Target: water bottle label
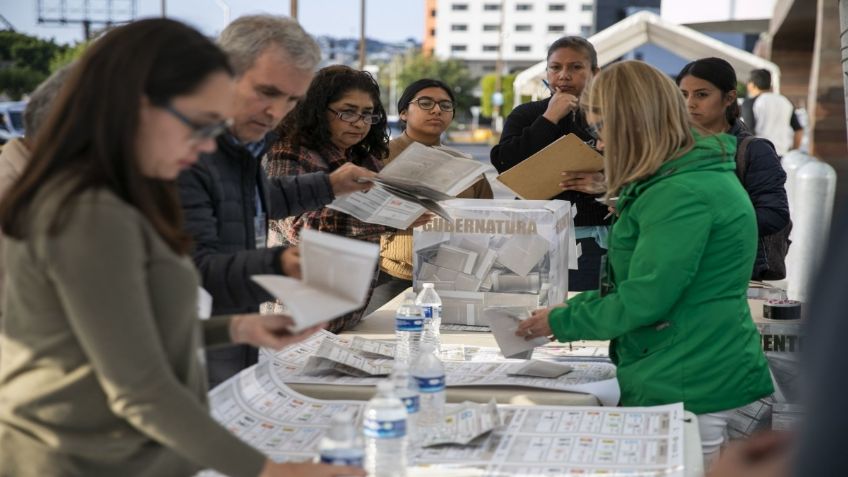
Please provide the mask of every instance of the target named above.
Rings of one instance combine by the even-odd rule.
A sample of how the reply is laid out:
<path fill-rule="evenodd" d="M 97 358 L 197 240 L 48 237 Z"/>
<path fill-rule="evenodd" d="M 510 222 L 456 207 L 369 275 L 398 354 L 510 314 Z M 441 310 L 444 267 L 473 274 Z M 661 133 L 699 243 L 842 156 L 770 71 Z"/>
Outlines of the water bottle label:
<path fill-rule="evenodd" d="M 381 421 L 368 419 L 364 421 L 364 433 L 366 437 L 373 438 L 384 439 L 400 438 L 406 436 L 406 420 L 404 419 L 393 421 Z"/>
<path fill-rule="evenodd" d="M 420 408 L 420 399 L 419 395 L 412 396 L 403 398 L 401 399 L 406 407 L 408 415 L 419 412 Z"/>
<path fill-rule="evenodd" d="M 433 393 L 440 392 L 445 390 L 445 376 L 441 376 L 437 377 L 427 377 L 423 378 L 415 377 L 416 382 L 418 383 L 420 392 L 425 393 Z"/>
<path fill-rule="evenodd" d="M 423 316 L 424 314 L 425 319 L 429 319 L 433 317 L 433 307 L 431 306 L 422 306 Z"/>
<path fill-rule="evenodd" d="M 423 330 L 423 325 L 424 321 L 421 317 L 409 318 L 396 317 L 396 330 L 401 331 L 409 331 L 414 332 Z"/>
<path fill-rule="evenodd" d="M 320 462 L 324 464 L 362 468 L 364 467 L 364 459 L 362 455 L 356 456 L 343 456 L 328 454 L 321 454 L 320 458 Z"/>

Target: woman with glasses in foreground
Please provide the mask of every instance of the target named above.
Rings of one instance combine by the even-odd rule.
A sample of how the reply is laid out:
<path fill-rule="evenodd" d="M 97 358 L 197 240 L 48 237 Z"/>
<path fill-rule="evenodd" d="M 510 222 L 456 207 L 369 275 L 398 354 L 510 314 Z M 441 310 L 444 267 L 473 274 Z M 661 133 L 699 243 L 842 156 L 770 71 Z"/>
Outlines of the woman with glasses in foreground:
<path fill-rule="evenodd" d="M 673 81 L 657 69 L 639 61 L 627 61 L 608 66 L 591 85 L 584 104 L 605 145 L 605 170 L 609 195 L 618 195 L 617 218 L 610 235 L 609 260 L 600 291 L 585 292 L 557 307 L 536 311 L 515 333 L 528 339 L 550 335 L 562 342 L 584 339 L 611 340 L 610 354 L 617 367 L 622 406 L 643 406 L 682 402 L 686 409 L 698 415 L 705 461 L 709 462 L 725 440 L 727 424 L 735 409 L 773 393 L 770 375 L 750 313 L 746 293 L 756 251 L 757 226 L 752 204 L 735 175 L 735 138 L 724 133 L 704 137 L 692 129 L 683 97 Z"/>
<path fill-rule="evenodd" d="M 380 99 L 379 86 L 369 73 L 352 69 L 346 66 L 334 65 L 318 71 L 302 101 L 284 120 L 278 130 L 280 137 L 268 154 L 266 168 L 269 177 L 295 175 L 313 172 L 333 172 L 344 164 L 351 163 L 376 172 L 382 168 L 382 159 L 388 155 L 387 117 Z M 297 245 L 302 228 L 308 228 L 377 243 L 381 235 L 396 229 L 380 225 L 365 223 L 349 215 L 325 207 L 321 209 L 269 223 L 269 245 Z M 328 330 L 336 332 L 356 326 L 363 315 L 364 308 L 331 320 Z M 375 274 L 369 298 L 378 274 Z"/>
<path fill-rule="evenodd" d="M 439 148 L 456 156 L 469 157 L 458 151 L 448 149 L 442 146 L 441 138 L 450 125 L 455 115 L 456 104 L 454 94 L 448 86 L 439 80 L 431 79 L 420 79 L 409 85 L 403 92 L 398 101 L 398 109 L 403 133 L 389 142 L 389 155 L 383 162 L 386 166 L 414 142 Z M 366 310 L 366 314 L 374 311 L 412 285 L 413 254 L 412 237 L 412 228 L 405 230 L 383 235 L 380 242 L 380 275 L 374 292 Z M 456 197 L 465 198 L 491 199 L 493 195 L 492 190 L 484 176 L 479 181 Z"/>
<path fill-rule="evenodd" d="M 549 47 L 547 57 L 546 79 L 541 82 L 550 93 L 550 97 L 518 106 L 507 117 L 499 143 L 490 151 L 492 165 L 501 173 L 518 164 L 562 137 L 572 133 L 591 146 L 599 148 L 596 138 L 579 106 L 579 98 L 599 70 L 596 52 L 593 45 L 584 38 L 576 36 L 567 36 L 557 40 Z M 563 192 L 553 198 L 570 201 L 577 209 L 577 214 L 574 218 L 576 238 L 582 249 L 582 254 L 578 260 L 578 269 L 569 271 L 568 290 L 580 291 L 598 289 L 602 257 L 606 253 L 609 219 L 608 207 L 596 200 L 606 191 L 603 173 L 562 172 L 560 186 Z"/>
<path fill-rule="evenodd" d="M 215 150 L 214 137 L 226 128 L 234 91 L 231 68 L 224 53 L 197 31 L 172 20 L 152 19 L 114 29 L 93 44 L 71 72 L 35 142 L 31 163 L 0 205 L 0 222 L 7 237 L 4 250 L 8 270 L 0 368 L 0 476 L 160 476 L 189 475 L 208 467 L 230 476 L 363 475 L 360 470 L 308 464 L 276 464 L 229 432 L 208 415 L 205 374 L 198 359 L 198 346 L 233 342 L 280 348 L 318 330 L 291 337 L 288 317 L 247 315 L 198 320 L 198 274 L 189 255 L 174 180 L 203 153 Z"/>

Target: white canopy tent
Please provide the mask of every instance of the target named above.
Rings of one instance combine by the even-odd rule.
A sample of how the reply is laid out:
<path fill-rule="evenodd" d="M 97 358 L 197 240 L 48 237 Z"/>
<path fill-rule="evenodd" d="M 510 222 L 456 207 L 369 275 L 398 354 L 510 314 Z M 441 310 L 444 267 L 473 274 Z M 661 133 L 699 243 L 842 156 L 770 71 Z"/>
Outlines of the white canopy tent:
<path fill-rule="evenodd" d="M 671 23 L 648 11 L 642 11 L 631 16 L 588 38 L 598 53 L 599 67 L 603 67 L 633 50 L 645 44 L 654 44 L 687 59 L 692 60 L 712 56 L 724 58 L 733 66 L 740 80 L 744 81 L 753 69 L 765 69 L 771 71 L 774 90 L 779 92 L 780 78 L 780 70 L 776 64 L 743 50 L 734 47 L 687 27 Z M 541 61 L 518 74 L 514 82 L 515 104 L 520 104 L 522 95 L 538 99 L 547 93 L 541 82 L 545 77 L 546 61 Z"/>

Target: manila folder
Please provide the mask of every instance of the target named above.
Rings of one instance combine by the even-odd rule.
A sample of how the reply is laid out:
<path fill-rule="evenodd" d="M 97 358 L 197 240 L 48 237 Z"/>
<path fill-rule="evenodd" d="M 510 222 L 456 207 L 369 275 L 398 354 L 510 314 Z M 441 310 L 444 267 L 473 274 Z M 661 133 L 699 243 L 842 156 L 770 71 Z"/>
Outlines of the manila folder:
<path fill-rule="evenodd" d="M 562 180 L 561 173 L 565 171 L 572 172 L 597 172 L 603 170 L 603 157 L 574 134 L 571 133 L 560 138 L 497 177 L 498 180 L 514 192 L 518 197 L 528 200 L 548 200 L 563 192 L 559 185 Z"/>

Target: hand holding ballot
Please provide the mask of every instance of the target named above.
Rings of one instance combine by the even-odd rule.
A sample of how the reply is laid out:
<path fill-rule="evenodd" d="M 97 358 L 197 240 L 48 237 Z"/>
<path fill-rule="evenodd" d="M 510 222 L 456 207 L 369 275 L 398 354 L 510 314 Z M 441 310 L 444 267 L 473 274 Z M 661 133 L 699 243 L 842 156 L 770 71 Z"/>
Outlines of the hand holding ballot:
<path fill-rule="evenodd" d="M 515 333 L 516 336 L 524 337 L 527 341 L 540 337 L 547 337 L 552 335 L 553 333 L 548 322 L 548 316 L 551 308 L 546 308 L 533 311 L 530 317 L 520 323 Z M 567 306 L 563 304 L 558 306 Z"/>
<path fill-rule="evenodd" d="M 277 350 L 304 340 L 324 327 L 324 324 L 313 326 L 296 333 L 291 331 L 294 322 L 290 316 L 282 315 L 266 315 L 251 314 L 247 315 L 234 315 L 229 324 L 229 331 L 232 342 L 238 344 L 247 344 L 257 347 L 265 347 Z"/>
<path fill-rule="evenodd" d="M 346 163 L 328 175 L 334 195 L 338 196 L 360 191 L 365 191 L 371 188 L 373 184 L 367 180 L 376 176 L 376 173 L 372 171 L 352 163 Z"/>
<path fill-rule="evenodd" d="M 253 275 L 252 279 L 287 306 L 293 318 L 293 331 L 301 331 L 363 307 L 376 266 L 379 250 L 378 245 L 304 228 L 301 234 L 300 248 L 300 261 L 303 280 L 277 275 Z"/>

